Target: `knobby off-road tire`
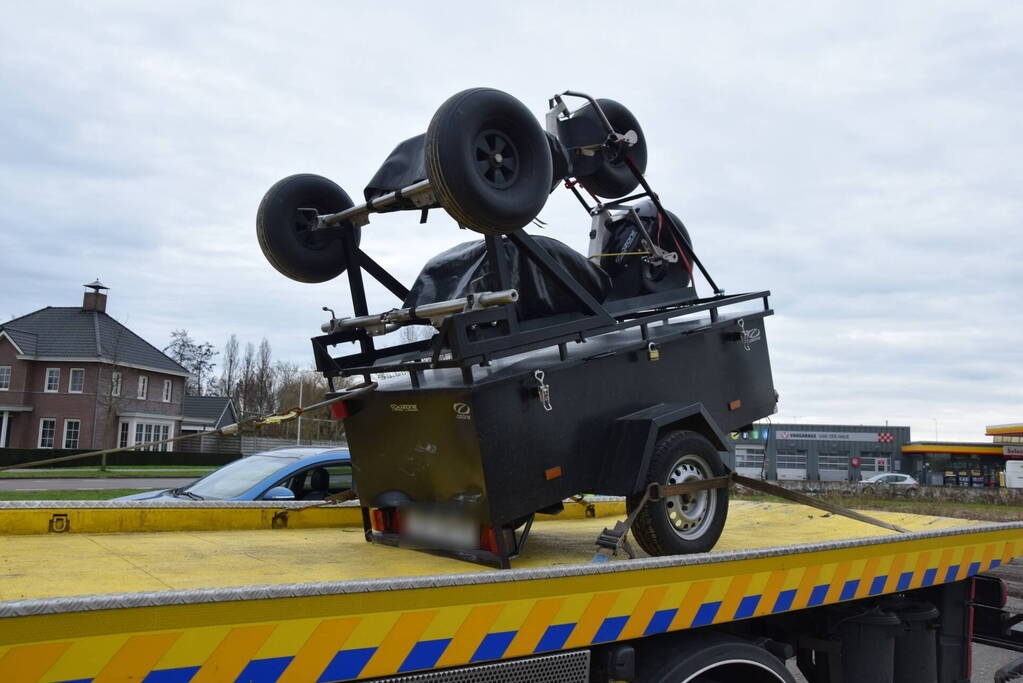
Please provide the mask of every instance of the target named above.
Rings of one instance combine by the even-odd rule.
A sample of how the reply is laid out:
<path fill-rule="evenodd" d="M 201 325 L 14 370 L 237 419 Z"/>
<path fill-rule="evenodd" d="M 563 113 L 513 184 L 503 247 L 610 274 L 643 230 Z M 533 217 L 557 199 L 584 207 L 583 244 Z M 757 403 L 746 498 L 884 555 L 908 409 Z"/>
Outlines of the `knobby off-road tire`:
<path fill-rule="evenodd" d="M 457 93 L 441 105 L 431 121 L 425 137 L 425 155 L 427 175 L 437 201 L 461 225 L 483 234 L 494 235 L 512 232 L 529 224 L 543 208 L 552 187 L 552 157 L 547 137 L 534 116 L 520 101 L 504 92 L 488 88 L 474 88 Z"/>
<path fill-rule="evenodd" d="M 729 493 L 727 487 L 702 491 L 686 496 L 665 497 L 658 501 L 646 503 L 638 515 L 632 527 L 633 536 L 642 549 L 651 556 L 699 553 L 709 551 L 719 539 L 727 517 Z M 727 470 L 714 446 L 703 435 L 690 431 L 672 431 L 663 434 L 656 443 L 644 484 L 644 490 L 649 483 L 674 484 L 726 475 Z M 627 509 L 630 515 L 642 500 L 642 492 L 627 498 Z"/>
<path fill-rule="evenodd" d="M 343 242 L 334 234 L 313 231 L 308 221 L 298 210 L 313 207 L 320 215 L 338 212 L 353 206 L 353 202 L 344 190 L 328 178 L 312 174 L 297 174 L 282 179 L 268 190 L 259 206 L 256 222 L 258 241 L 265 257 L 275 269 L 289 278 L 300 282 L 313 283 L 325 282 L 341 274 L 347 267 Z M 361 229 L 355 228 L 355 244 L 360 243 Z"/>
<path fill-rule="evenodd" d="M 579 176 L 580 183 L 593 194 L 603 198 L 614 199 L 626 196 L 636 189 L 639 182 L 622 157 L 608 157 L 605 150 L 603 163 L 594 171 L 586 175 Z M 625 151 L 637 166 L 641 173 L 645 173 L 647 162 L 647 146 L 645 136 L 636 118 L 626 107 L 615 101 L 607 99 L 597 99 L 609 122 L 617 133 L 624 134 L 631 130 L 638 135 L 637 143 Z M 578 110 L 575 115 L 590 118 L 597 122 L 601 130 L 605 130 L 597 112 L 592 105 L 588 104 Z"/>

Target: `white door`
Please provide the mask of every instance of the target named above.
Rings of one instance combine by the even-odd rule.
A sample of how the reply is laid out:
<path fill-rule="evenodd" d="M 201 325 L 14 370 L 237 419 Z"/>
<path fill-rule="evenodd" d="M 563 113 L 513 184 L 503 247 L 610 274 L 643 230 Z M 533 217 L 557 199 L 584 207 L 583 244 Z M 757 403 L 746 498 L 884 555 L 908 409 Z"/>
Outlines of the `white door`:
<path fill-rule="evenodd" d="M 805 480 L 807 477 L 807 470 L 806 466 L 807 456 L 805 451 L 799 452 L 778 453 L 777 458 L 777 475 L 779 480 Z"/>
<path fill-rule="evenodd" d="M 763 479 L 764 455 L 764 446 L 736 446 L 735 451 L 735 469 L 738 474 L 751 478 L 759 479 Z"/>

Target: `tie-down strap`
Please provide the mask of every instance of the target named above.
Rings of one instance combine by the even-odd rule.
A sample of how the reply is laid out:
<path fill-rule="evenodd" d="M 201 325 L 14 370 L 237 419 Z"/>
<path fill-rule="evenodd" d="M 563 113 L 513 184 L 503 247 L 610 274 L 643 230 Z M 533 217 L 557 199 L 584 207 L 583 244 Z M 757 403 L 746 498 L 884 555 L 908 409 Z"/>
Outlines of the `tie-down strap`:
<path fill-rule="evenodd" d="M 797 503 L 824 510 L 828 512 L 900 533 L 908 533 L 906 529 L 834 503 L 816 498 L 764 481 L 743 476 L 733 472 L 726 475 L 676 484 L 662 484 L 655 482 L 649 484 L 642 499 L 625 521 L 616 522 L 614 529 L 605 528 L 596 541 L 598 548 L 593 562 L 607 561 L 618 554 L 619 549 L 624 549 L 630 558 L 635 556 L 625 537 L 639 513 L 647 503 L 660 501 L 664 498 L 739 485 Z"/>

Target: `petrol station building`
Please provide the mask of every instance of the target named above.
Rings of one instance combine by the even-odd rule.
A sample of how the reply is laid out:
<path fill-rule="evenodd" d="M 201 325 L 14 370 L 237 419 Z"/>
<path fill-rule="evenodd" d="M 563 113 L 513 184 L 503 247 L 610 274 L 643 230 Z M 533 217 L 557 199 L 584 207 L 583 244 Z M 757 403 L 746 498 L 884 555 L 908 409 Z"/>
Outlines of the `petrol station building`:
<path fill-rule="evenodd" d="M 933 485 L 983 487 L 997 487 L 1006 485 L 1005 472 L 1007 460 L 1023 460 L 1023 423 L 987 426 L 986 435 L 993 437 L 990 442 L 967 443 L 959 442 L 911 442 L 902 448 L 907 473 L 913 474 L 922 483 Z"/>

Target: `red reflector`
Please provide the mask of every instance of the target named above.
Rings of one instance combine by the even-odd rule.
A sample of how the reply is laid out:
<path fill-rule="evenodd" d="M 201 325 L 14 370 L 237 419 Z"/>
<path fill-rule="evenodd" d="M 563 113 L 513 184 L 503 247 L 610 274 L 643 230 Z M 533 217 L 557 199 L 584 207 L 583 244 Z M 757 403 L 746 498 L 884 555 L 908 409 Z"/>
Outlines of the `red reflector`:
<path fill-rule="evenodd" d="M 496 553 L 498 552 L 495 532 L 492 526 L 483 526 L 481 529 L 481 536 L 480 541 L 481 545 L 481 549 Z"/>
<path fill-rule="evenodd" d="M 391 515 L 390 522 L 391 520 L 390 528 L 387 530 L 393 533 L 401 533 L 402 530 L 401 517 L 397 508 L 392 510 Z"/>
<path fill-rule="evenodd" d="M 349 416 L 348 410 L 344 401 L 339 401 L 331 404 L 331 412 L 334 419 L 343 419 Z"/>
<path fill-rule="evenodd" d="M 371 525 L 374 531 L 378 531 L 380 532 L 385 531 L 384 515 L 382 510 L 378 509 L 371 510 Z"/>

